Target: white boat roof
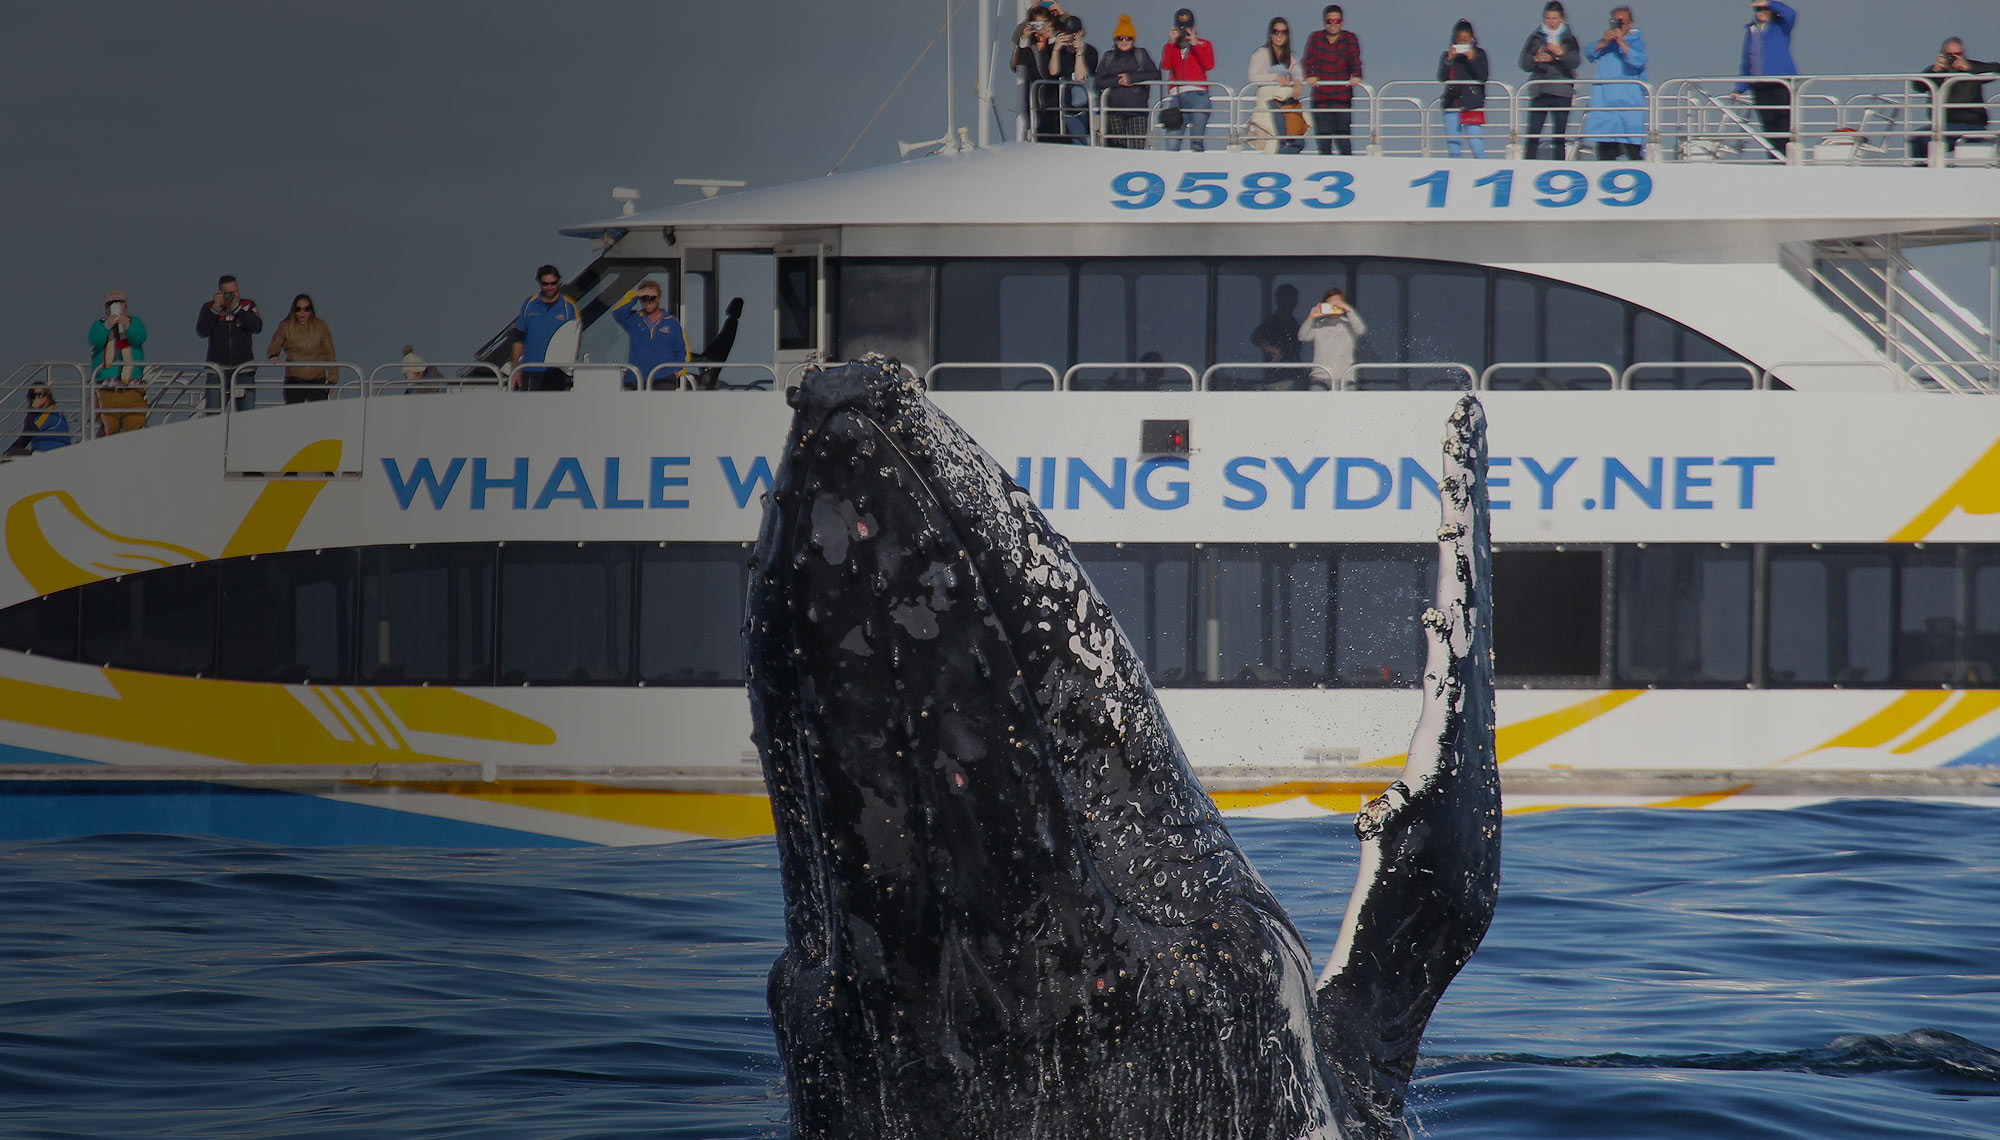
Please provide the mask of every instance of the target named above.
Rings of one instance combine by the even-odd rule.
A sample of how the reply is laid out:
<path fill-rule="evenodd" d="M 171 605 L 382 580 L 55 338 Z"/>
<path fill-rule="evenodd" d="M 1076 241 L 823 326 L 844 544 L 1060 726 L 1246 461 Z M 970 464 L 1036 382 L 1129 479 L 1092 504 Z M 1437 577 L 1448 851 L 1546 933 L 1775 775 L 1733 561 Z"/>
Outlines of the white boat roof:
<path fill-rule="evenodd" d="M 1621 164 L 1488 160 L 1452 161 L 1418 157 L 1335 157 L 1212 151 L 1201 153 L 1013 143 L 715 197 L 565 228 L 564 234 L 587 237 L 644 230 L 888 227 L 1188 224 L 1277 225 L 1442 221 L 1490 223 L 1801 223 L 1830 234 L 1940 229 L 2000 219 L 2000 169 L 1658 162 Z M 1247 202 L 1245 177 L 1263 172 L 1281 175 L 1289 198 L 1277 208 Z M 1214 198 L 1178 190 L 1187 179 L 1228 190 L 1220 203 L 1200 208 L 1186 204 Z M 1153 175 L 1167 188 L 1152 204 L 1140 206 Z M 1574 193 L 1577 176 L 1587 180 L 1588 191 L 1574 204 L 1554 205 Z M 1120 184 L 1140 191 L 1119 195 L 1112 183 L 1130 173 Z"/>

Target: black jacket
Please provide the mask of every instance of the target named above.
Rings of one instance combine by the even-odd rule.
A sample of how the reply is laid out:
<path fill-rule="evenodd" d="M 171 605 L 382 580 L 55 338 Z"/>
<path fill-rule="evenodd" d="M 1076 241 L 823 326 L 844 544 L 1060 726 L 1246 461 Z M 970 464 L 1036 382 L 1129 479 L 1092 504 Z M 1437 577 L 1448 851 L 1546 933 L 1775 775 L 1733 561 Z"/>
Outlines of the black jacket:
<path fill-rule="evenodd" d="M 1944 121 L 1947 126 L 1981 128 L 1989 124 L 1989 116 L 1984 104 L 1984 84 L 1992 80 L 1969 78 L 1975 75 L 1992 75 L 2000 72 L 2000 63 L 1967 60 L 1969 72 L 1926 70 L 1926 74 L 1959 77 L 1946 80 L 1942 84 L 1945 112 Z M 1932 83 L 1917 81 L 1911 85 L 1920 94 L 1929 95 L 1934 87 Z"/>
<path fill-rule="evenodd" d="M 1131 111 L 1147 109 L 1155 97 L 1155 90 L 1140 84 L 1160 79 L 1160 69 L 1145 48 L 1136 47 L 1129 51 L 1113 50 L 1102 54 L 1095 72 L 1102 95 L 1102 104 L 1108 108 Z M 1129 74 L 1132 86 L 1119 86 L 1117 77 L 1121 74 Z"/>
<path fill-rule="evenodd" d="M 1475 43 L 1471 55 L 1461 55 L 1448 48 L 1441 58 L 1437 77 L 1440 82 L 1470 81 L 1470 85 L 1452 85 L 1445 88 L 1441 105 L 1448 110 L 1465 111 L 1483 109 L 1486 104 L 1486 83 L 1490 74 L 1489 60 L 1486 52 Z"/>
<path fill-rule="evenodd" d="M 1579 42 L 1572 33 L 1565 31 L 1560 40 L 1561 55 L 1547 62 L 1537 62 L 1535 57 L 1546 43 L 1545 28 L 1537 27 L 1528 37 L 1519 57 L 1519 68 L 1533 80 L 1550 81 L 1574 80 L 1583 60 Z M 1569 99 L 1574 97 L 1574 86 L 1565 82 L 1553 82 L 1530 89 L 1529 95 Z"/>
<path fill-rule="evenodd" d="M 235 313 L 217 314 L 210 303 L 204 303 L 199 310 L 196 326 L 197 335 L 208 342 L 206 359 L 227 369 L 252 361 L 254 357 L 252 338 L 261 333 L 264 325 L 253 301 L 240 301 Z"/>

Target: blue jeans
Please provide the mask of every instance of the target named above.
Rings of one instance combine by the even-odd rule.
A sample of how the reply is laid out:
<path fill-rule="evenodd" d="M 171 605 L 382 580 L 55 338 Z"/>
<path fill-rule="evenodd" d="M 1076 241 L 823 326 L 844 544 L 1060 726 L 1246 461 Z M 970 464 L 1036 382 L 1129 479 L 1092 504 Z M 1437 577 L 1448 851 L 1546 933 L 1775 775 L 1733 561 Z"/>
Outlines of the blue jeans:
<path fill-rule="evenodd" d="M 1446 111 L 1444 117 L 1449 157 L 1460 158 L 1463 144 L 1469 143 L 1474 157 L 1482 159 L 1486 157 L 1483 142 L 1483 125 L 1477 124 L 1466 126 L 1461 124 L 1459 111 Z"/>
<path fill-rule="evenodd" d="M 1181 150 L 1184 135 L 1191 151 L 1205 152 L 1205 132 L 1212 104 L 1207 90 L 1188 90 L 1170 97 L 1168 106 L 1176 106 L 1182 111 L 1183 121 L 1181 128 L 1166 133 L 1165 149 L 1171 151 Z"/>

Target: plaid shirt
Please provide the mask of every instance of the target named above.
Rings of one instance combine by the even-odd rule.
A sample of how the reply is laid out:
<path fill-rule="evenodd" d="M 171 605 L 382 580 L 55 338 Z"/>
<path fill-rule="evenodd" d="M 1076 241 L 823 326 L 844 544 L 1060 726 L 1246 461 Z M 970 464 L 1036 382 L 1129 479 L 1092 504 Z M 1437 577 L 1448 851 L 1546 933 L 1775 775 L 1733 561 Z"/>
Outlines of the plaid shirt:
<path fill-rule="evenodd" d="M 1358 37 L 1350 32 L 1342 34 L 1338 40 L 1331 40 L 1323 28 L 1312 33 L 1308 40 L 1303 59 L 1304 74 L 1308 80 L 1363 80 L 1363 67 Z M 1351 106 L 1354 91 L 1348 87 L 1315 87 L 1311 102 L 1316 106 Z"/>

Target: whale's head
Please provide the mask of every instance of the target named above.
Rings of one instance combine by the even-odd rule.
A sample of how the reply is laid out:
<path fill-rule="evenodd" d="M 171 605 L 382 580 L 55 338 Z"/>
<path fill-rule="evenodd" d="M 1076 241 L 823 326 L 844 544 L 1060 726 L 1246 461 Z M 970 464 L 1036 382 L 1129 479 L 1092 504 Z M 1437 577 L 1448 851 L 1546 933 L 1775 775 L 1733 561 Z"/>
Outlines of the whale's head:
<path fill-rule="evenodd" d="M 754 553 L 746 631 L 752 710 L 777 832 L 788 946 L 772 972 L 770 1000 L 798 1136 L 1334 1137 L 1353 1116 L 1320 1041 L 1311 964 L 1297 930 L 1239 850 L 1187 763 L 1136 656 L 1066 541 L 992 458 L 894 368 L 869 362 L 819 371 L 789 395 L 795 414 Z"/>

